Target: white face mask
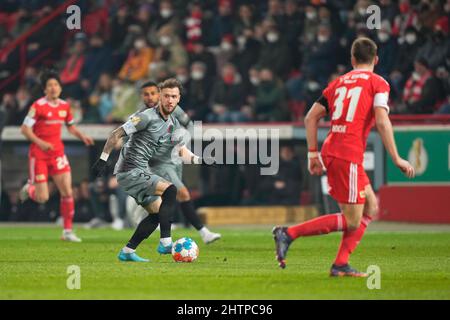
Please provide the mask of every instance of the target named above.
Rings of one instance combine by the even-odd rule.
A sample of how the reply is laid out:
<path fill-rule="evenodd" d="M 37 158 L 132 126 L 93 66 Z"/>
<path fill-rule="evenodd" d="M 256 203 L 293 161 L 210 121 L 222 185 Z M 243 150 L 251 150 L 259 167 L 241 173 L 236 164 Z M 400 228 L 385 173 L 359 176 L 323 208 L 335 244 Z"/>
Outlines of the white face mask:
<path fill-rule="evenodd" d="M 412 44 L 416 42 L 417 38 L 415 34 L 411 33 L 410 34 L 406 34 L 405 39 L 408 44 Z"/>
<path fill-rule="evenodd" d="M 268 42 L 273 43 L 277 41 L 278 41 L 279 37 L 279 35 L 277 33 L 273 32 L 269 32 L 266 37 Z"/>
<path fill-rule="evenodd" d="M 322 35 L 318 35 L 318 36 L 317 38 L 319 43 L 323 43 L 327 41 L 328 41 L 329 37 L 327 36 Z"/>
<path fill-rule="evenodd" d="M 139 50 L 145 47 L 145 41 L 141 40 L 138 40 L 134 42 L 134 45 L 135 49 Z"/>
<path fill-rule="evenodd" d="M 237 39 L 238 44 L 240 48 L 243 48 L 245 46 L 246 42 L 246 37 L 244 36 L 239 36 Z"/>
<path fill-rule="evenodd" d="M 417 81 L 420 80 L 421 77 L 419 73 L 415 72 L 413 72 L 412 75 L 413 80 Z"/>
<path fill-rule="evenodd" d="M 257 86 L 260 82 L 259 78 L 255 77 L 251 77 L 250 80 L 251 84 L 255 86 Z"/>
<path fill-rule="evenodd" d="M 172 41 L 170 37 L 168 36 L 161 36 L 159 39 L 159 41 L 162 46 L 166 46 L 170 45 Z"/>
<path fill-rule="evenodd" d="M 306 17 L 308 20 L 312 20 L 316 18 L 317 17 L 317 13 L 314 11 L 309 11 L 307 12 L 306 13 Z"/>
<path fill-rule="evenodd" d="M 160 10 L 160 14 L 163 18 L 167 18 L 171 16 L 172 14 L 172 10 L 168 9 L 162 9 Z"/>
<path fill-rule="evenodd" d="M 390 37 L 389 34 L 388 34 L 384 32 L 380 32 L 379 34 L 378 32 L 378 40 L 379 38 L 380 42 L 384 42 L 388 41 Z"/>
<path fill-rule="evenodd" d="M 360 8 L 359 7 L 358 12 L 360 16 L 364 16 L 366 13 L 366 9 L 364 8 Z"/>
<path fill-rule="evenodd" d="M 194 80 L 200 80 L 204 78 L 204 73 L 200 71 L 192 71 L 191 74 L 191 78 Z"/>
<path fill-rule="evenodd" d="M 231 44 L 231 43 L 224 41 L 226 42 L 222 42 L 221 45 L 221 49 L 224 51 L 229 51 L 234 47 Z"/>

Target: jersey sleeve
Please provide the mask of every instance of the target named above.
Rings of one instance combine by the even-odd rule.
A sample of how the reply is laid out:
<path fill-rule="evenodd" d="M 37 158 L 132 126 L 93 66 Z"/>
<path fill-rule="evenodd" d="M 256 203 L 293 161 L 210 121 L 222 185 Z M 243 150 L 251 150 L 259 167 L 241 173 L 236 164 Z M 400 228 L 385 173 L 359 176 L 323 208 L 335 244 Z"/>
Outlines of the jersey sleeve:
<path fill-rule="evenodd" d="M 389 83 L 381 77 L 378 77 L 374 79 L 372 83 L 373 87 L 374 97 L 373 107 L 380 107 L 385 108 L 389 113 L 389 106 L 388 104 L 390 89 Z"/>
<path fill-rule="evenodd" d="M 148 126 L 150 122 L 150 118 L 144 113 L 139 113 L 129 118 L 129 120 L 122 125 L 122 127 L 127 135 L 130 135 L 136 132 L 143 130 Z"/>
<path fill-rule="evenodd" d="M 193 129 L 193 123 L 192 121 L 186 112 L 179 106 L 175 109 L 174 114 L 175 117 L 181 125 L 189 131 L 192 129 Z"/>
<path fill-rule="evenodd" d="M 68 105 L 67 108 L 67 114 L 65 120 L 66 125 L 68 125 L 69 126 L 74 124 L 74 120 L 70 105 Z"/>
<path fill-rule="evenodd" d="M 34 126 L 34 125 L 38 119 L 38 111 L 39 109 L 37 104 L 35 103 L 33 103 L 30 108 L 23 122 L 23 124 L 30 128 Z"/>

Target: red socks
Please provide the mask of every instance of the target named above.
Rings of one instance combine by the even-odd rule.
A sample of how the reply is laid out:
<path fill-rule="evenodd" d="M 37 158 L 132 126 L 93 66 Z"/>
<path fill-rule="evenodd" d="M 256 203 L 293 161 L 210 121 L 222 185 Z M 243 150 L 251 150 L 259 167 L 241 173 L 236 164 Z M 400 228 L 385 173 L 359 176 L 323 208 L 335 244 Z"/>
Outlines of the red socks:
<path fill-rule="evenodd" d="M 349 259 L 350 254 L 353 252 L 359 243 L 368 225 L 372 219 L 370 216 L 363 215 L 359 228 L 355 230 L 351 231 L 344 231 L 343 234 L 342 239 L 336 259 L 334 264 L 339 266 L 347 264 Z"/>
<path fill-rule="evenodd" d="M 344 215 L 340 213 L 334 214 L 327 214 L 295 226 L 289 227 L 287 230 L 287 232 L 292 239 L 296 239 L 300 236 L 310 236 L 314 235 L 327 234 L 331 232 L 338 231 L 346 230 L 347 226 L 346 219 Z"/>
<path fill-rule="evenodd" d="M 74 215 L 74 202 L 73 197 L 61 197 L 60 200 L 60 209 L 61 215 L 63 219 L 64 227 L 65 230 L 71 230 L 72 228 L 72 223 Z"/>

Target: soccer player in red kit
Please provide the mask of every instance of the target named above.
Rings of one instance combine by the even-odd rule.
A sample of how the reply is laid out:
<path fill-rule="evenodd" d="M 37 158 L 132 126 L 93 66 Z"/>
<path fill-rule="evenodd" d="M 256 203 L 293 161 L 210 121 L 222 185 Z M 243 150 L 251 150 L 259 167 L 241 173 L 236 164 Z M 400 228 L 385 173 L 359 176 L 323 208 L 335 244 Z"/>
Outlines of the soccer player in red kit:
<path fill-rule="evenodd" d="M 388 100 L 390 88 L 388 83 L 380 76 L 372 72 L 378 61 L 376 44 L 368 38 L 362 37 L 353 42 L 351 50 L 351 62 L 354 69 L 331 82 L 323 92 L 321 97 L 315 102 L 305 118 L 305 122 L 308 150 L 308 169 L 311 175 L 321 175 L 326 170 L 330 195 L 338 202 L 341 212 L 322 216 L 291 227 L 275 227 L 273 231 L 276 247 L 276 255 L 280 268 L 285 268 L 287 251 L 293 240 L 302 237 L 325 234 L 342 230 L 343 235 L 336 259 L 330 270 L 330 276 L 346 276 L 363 277 L 368 275 L 353 268 L 348 264 L 349 257 L 360 241 L 368 224 L 377 212 L 377 199 L 362 165 L 368 134 L 375 123 L 385 147 L 397 167 L 409 178 L 414 178 L 415 172 L 411 164 L 399 156 L 394 139 L 392 126 L 388 116 L 389 111 Z M 331 118 L 331 129 L 323 144 L 321 152 L 323 163 L 319 156 L 317 138 L 318 121 L 328 113 Z"/>
<path fill-rule="evenodd" d="M 72 194 L 72 181 L 70 165 L 64 151 L 64 147 L 61 137 L 62 124 L 66 124 L 69 132 L 81 140 L 85 145 L 90 146 L 94 143 L 92 138 L 80 132 L 74 124 L 70 106 L 67 102 L 59 98 L 62 91 L 61 83 L 57 74 L 51 71 L 45 71 L 41 77 L 41 82 L 45 95 L 33 103 L 21 127 L 21 132 L 31 143 L 29 151 L 29 170 L 30 180 L 22 189 L 20 193 L 20 199 L 24 201 L 29 198 L 39 203 L 45 203 L 49 200 L 48 181 L 48 176 L 51 176 L 60 194 L 60 210 L 64 225 L 62 240 L 77 242 L 82 242 L 72 230 L 72 224 L 74 213 L 74 202 Z"/>

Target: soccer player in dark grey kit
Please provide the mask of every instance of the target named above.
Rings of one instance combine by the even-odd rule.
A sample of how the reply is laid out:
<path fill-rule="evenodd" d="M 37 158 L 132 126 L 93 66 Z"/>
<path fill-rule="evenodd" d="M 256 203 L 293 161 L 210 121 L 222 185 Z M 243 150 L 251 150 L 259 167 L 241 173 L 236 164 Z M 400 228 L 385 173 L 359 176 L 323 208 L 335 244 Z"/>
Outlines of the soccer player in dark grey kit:
<path fill-rule="evenodd" d="M 148 165 L 149 161 L 153 159 L 158 159 L 162 161 L 169 161 L 174 147 L 180 142 L 174 140 L 173 132 L 181 127 L 180 123 L 172 115 L 178 104 L 181 96 L 181 85 L 176 79 L 170 78 L 160 84 L 161 97 L 159 106 L 139 113 L 111 133 L 105 145 L 101 156 L 93 166 L 93 171 L 98 175 L 102 173 L 106 166 L 108 157 L 114 146 L 123 136 L 131 137 L 122 148 L 114 170 L 119 184 L 125 192 L 134 198 L 138 204 L 144 207 L 149 215 L 141 221 L 125 247 L 121 249 L 118 258 L 122 261 L 148 262 L 135 253 L 136 248 L 144 239 L 148 238 L 160 223 L 161 238 L 157 251 L 162 254 L 170 253 L 172 248 L 171 229 L 171 219 L 176 208 L 176 202 L 177 190 L 176 186 L 154 173 Z M 184 162 L 200 163 L 200 159 L 183 146 L 179 151 L 179 155 Z"/>
<path fill-rule="evenodd" d="M 170 158 L 169 161 L 161 161 L 161 159 L 152 158 L 149 165 L 154 173 L 164 178 L 175 185 L 177 189 L 177 199 L 180 203 L 181 209 L 183 214 L 199 233 L 204 243 L 209 244 L 221 238 L 221 235 L 210 231 L 201 221 L 195 210 L 189 191 L 182 181 L 183 163 L 174 163 Z M 141 98 L 145 106 L 136 113 L 142 112 L 148 108 L 154 108 L 158 106 L 160 99 L 160 92 L 158 86 L 155 82 L 150 81 L 145 83 L 141 86 Z M 179 121 L 179 123 L 191 133 L 193 130 L 193 124 L 190 118 L 179 105 L 177 106 L 172 114 L 173 117 Z M 138 206 L 135 210 L 134 215 L 139 217 L 147 215 L 147 211 L 141 206 Z"/>

